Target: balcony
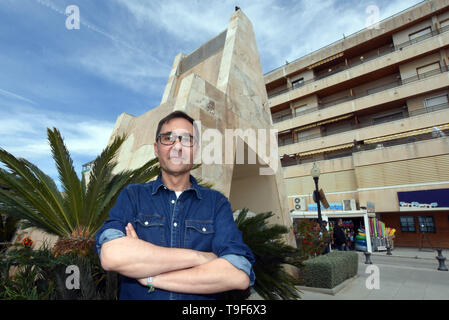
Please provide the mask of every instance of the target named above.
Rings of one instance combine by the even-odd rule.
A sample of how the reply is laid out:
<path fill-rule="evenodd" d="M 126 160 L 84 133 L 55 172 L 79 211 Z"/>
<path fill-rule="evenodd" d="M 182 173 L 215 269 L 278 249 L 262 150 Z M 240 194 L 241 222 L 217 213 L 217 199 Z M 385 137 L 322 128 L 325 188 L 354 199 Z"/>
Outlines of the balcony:
<path fill-rule="evenodd" d="M 418 81 L 427 79 L 433 76 L 435 76 L 449 71 L 449 66 L 439 68 L 435 69 L 422 74 L 407 78 L 401 79 L 376 87 L 371 88 L 353 96 L 349 96 L 322 104 L 316 107 L 314 107 L 298 112 L 294 115 L 284 115 L 281 119 L 273 118 L 273 123 L 281 123 L 287 120 L 297 118 L 301 116 L 325 109 L 333 106 L 369 96 L 384 91 L 394 88 L 402 87 Z M 289 129 L 287 125 L 282 124 L 276 127 L 281 131 Z M 379 100 L 379 104 L 381 103 Z"/>
<path fill-rule="evenodd" d="M 354 139 L 356 136 L 355 130 L 370 128 L 377 132 L 383 132 L 386 130 L 381 130 L 382 126 L 388 123 L 394 124 L 394 122 L 398 122 L 408 118 L 414 118 L 425 114 L 429 114 L 438 111 L 449 109 L 449 103 L 446 103 L 428 107 L 414 110 L 413 112 L 408 112 L 407 114 L 403 114 L 401 118 L 394 116 L 383 118 L 380 122 L 373 119 L 370 122 L 362 124 L 351 124 L 349 129 L 336 130 L 329 133 L 325 133 L 325 132 L 307 136 L 308 137 L 301 142 L 308 143 L 313 140 L 322 138 L 329 137 L 339 134 L 345 133 L 349 133 L 353 132 Z M 288 146 L 300 142 L 296 137 L 294 138 L 287 138 L 282 140 L 278 142 L 278 146 L 281 147 Z"/>
<path fill-rule="evenodd" d="M 300 88 L 312 83 L 330 76 L 355 67 L 366 62 L 377 59 L 393 52 L 400 51 L 404 48 L 423 41 L 445 32 L 449 31 L 449 25 L 442 28 L 431 32 L 430 32 L 415 39 L 404 42 L 394 46 L 392 45 L 390 48 L 386 49 L 371 57 L 358 61 L 347 66 L 341 66 L 331 72 L 320 75 L 308 80 L 301 83 L 293 88 L 288 88 L 274 93 L 267 96 L 269 99 Z"/>
<path fill-rule="evenodd" d="M 433 131 L 406 137 L 400 137 L 396 139 L 393 139 L 379 143 L 361 144 L 357 144 L 351 148 L 339 149 L 334 152 L 313 154 L 305 157 L 300 157 L 296 155 L 281 157 L 281 164 L 283 168 L 309 163 L 326 160 L 334 160 L 349 157 L 353 157 L 356 153 L 373 150 L 381 150 L 387 148 L 398 146 L 425 141 L 429 141 L 444 137 L 449 137 L 449 128 L 444 130 L 435 130 Z"/>

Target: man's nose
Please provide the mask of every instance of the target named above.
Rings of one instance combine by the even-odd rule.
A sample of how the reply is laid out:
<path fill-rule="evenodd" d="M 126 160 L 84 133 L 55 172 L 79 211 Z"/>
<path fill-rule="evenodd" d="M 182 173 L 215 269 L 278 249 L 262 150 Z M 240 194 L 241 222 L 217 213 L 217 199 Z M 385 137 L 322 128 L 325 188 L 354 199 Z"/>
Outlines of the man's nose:
<path fill-rule="evenodd" d="M 181 149 L 182 149 L 181 138 L 182 137 L 177 137 L 173 146 L 173 148 L 178 150 Z"/>

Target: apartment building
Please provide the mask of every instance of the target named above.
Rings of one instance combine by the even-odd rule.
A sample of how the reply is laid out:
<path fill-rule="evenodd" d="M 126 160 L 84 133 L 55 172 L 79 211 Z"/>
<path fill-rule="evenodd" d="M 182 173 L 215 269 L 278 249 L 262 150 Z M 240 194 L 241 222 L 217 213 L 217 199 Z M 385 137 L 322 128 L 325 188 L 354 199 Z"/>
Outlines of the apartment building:
<path fill-rule="evenodd" d="M 301 198 L 302 210 L 306 211 L 313 202 L 311 195 L 315 185 L 309 173 L 314 162 L 321 170 L 319 182 L 326 194 L 328 202 L 352 204 L 351 210 L 375 206 L 376 215 L 389 226 L 396 229 L 396 246 L 449 247 L 449 74 L 448 70 L 449 48 L 449 1 L 432 0 L 422 2 L 379 23 L 378 28 L 367 28 L 267 73 L 264 77 L 274 126 L 278 129 L 279 153 L 291 209 L 295 210 L 292 200 Z"/>

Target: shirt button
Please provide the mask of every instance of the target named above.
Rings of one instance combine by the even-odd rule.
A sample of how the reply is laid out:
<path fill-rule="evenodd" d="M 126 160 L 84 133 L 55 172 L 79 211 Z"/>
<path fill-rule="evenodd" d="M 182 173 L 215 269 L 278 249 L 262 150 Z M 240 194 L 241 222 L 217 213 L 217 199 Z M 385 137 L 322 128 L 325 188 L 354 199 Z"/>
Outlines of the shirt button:
<path fill-rule="evenodd" d="M 174 204 L 176 202 L 173 200 L 171 200 L 171 203 Z"/>
<path fill-rule="evenodd" d="M 204 226 L 202 229 L 203 232 L 206 232 L 206 228 Z"/>
<path fill-rule="evenodd" d="M 177 222 L 174 222 L 174 227 L 177 227 Z"/>
<path fill-rule="evenodd" d="M 147 225 L 150 223 L 147 221 L 145 221 L 144 224 Z"/>

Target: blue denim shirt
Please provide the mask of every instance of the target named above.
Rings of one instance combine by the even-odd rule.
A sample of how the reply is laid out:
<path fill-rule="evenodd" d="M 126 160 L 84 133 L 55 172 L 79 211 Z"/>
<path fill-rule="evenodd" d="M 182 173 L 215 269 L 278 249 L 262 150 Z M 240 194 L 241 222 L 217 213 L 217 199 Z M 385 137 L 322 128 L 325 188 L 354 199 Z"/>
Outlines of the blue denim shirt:
<path fill-rule="evenodd" d="M 250 286 L 254 283 L 255 277 L 252 267 L 255 258 L 248 246 L 243 243 L 241 233 L 234 222 L 232 209 L 228 200 L 224 195 L 217 191 L 200 186 L 194 178 L 190 175 L 191 188 L 184 190 L 177 199 L 175 192 L 167 188 L 162 182 L 160 174 L 156 180 L 148 183 L 130 185 L 123 189 L 119 196 L 115 205 L 110 211 L 109 218 L 96 234 L 96 250 L 99 255 L 103 243 L 126 235 L 125 226 L 129 222 L 133 225 L 139 238 L 159 246 L 192 249 L 200 251 L 213 252 L 219 257 L 225 259 L 235 266 L 248 274 L 250 278 Z M 122 276 L 120 299 L 129 299 L 150 300 L 154 299 L 177 300 L 218 299 L 221 295 L 217 294 L 206 295 L 184 294 L 157 289 L 153 293 L 148 293 L 148 288 L 141 285 L 134 279 Z"/>

